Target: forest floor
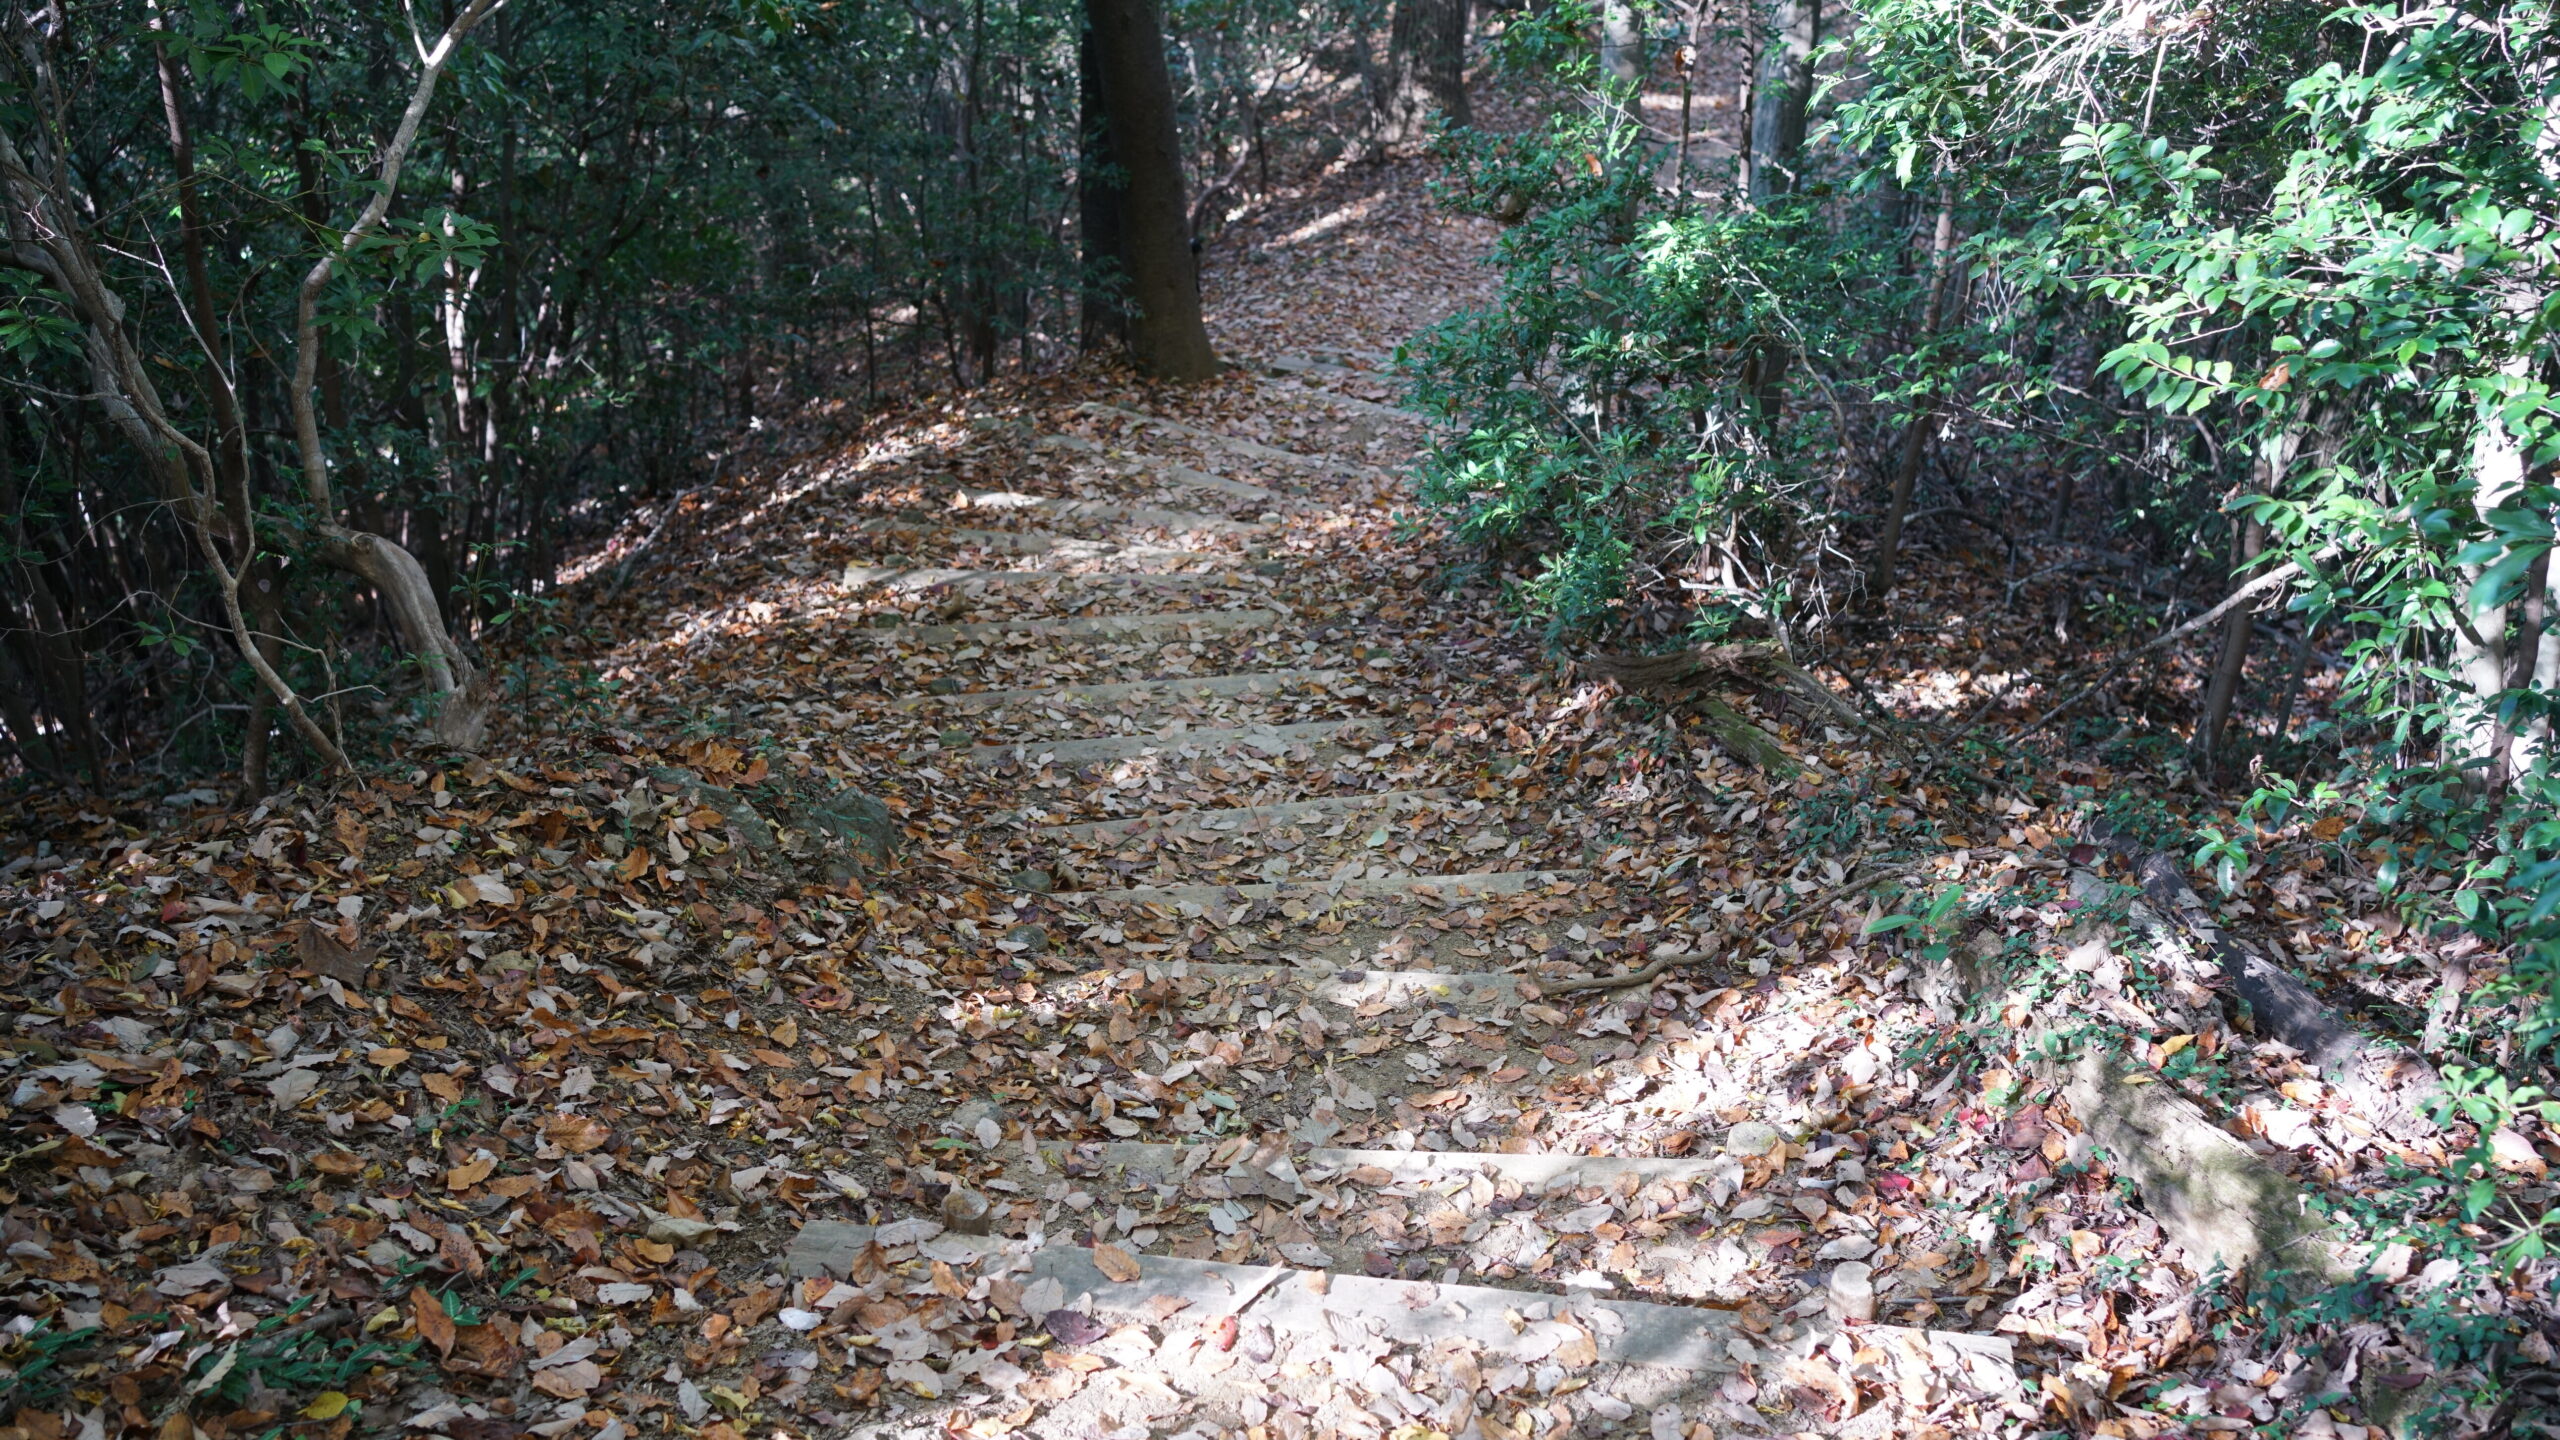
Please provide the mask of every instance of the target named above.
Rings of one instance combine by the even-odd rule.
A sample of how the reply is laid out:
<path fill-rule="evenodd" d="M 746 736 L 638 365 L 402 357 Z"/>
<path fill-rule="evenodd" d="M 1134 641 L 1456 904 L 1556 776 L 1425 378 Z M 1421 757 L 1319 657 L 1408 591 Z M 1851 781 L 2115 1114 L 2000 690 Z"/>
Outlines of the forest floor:
<path fill-rule="evenodd" d="M 2401 1138 L 2281 1046 L 2235 1031 L 2087 820 L 2116 793 L 2202 807 L 2178 773 L 2077 765 L 1966 788 L 1927 782 L 1958 719 L 2032 714 L 2020 672 L 2061 670 L 2037 594 L 2009 608 L 1992 560 L 1923 548 L 1890 628 L 1853 662 L 1890 723 L 1733 696 L 1782 740 L 1782 762 L 1746 764 L 1681 717 L 1544 657 L 1409 497 L 1408 466 L 1427 437 L 1377 368 L 1399 340 L 1484 294 L 1490 227 L 1435 212 L 1415 166 L 1332 173 L 1227 233 L 1207 285 L 1227 380 L 1172 394 L 1091 368 L 920 409 L 693 498 L 616 596 L 597 585 L 584 661 L 615 687 L 606 724 L 514 725 L 485 756 L 423 757 L 392 776 L 230 811 L 208 789 L 36 815 L 1 873 L 15 1142 L 0 1182 L 12 1391 L 0 1440 L 255 1440 L 272 1435 L 829 1437 L 859 1435 L 1932 1436 L 2057 1432 L 2361 1434 L 2357 1371 L 2416 1389 L 2424 1366 L 2389 1336 L 2298 1352 L 2208 1277 L 2141 1176 L 2119 1173 L 2061 1078 L 2024 1053 L 2048 1017 L 2111 1018 L 2133 1039 L 2116 1092 L 2171 1091 L 2265 1174 L 2347 1197 L 2460 1136 Z M 2223 919 L 2423 1007 L 2425 970 L 2361 881 L 2282 835 Z M 1895 902 L 1959 889 L 1964 918 L 1873 931 Z M 1975 1010 L 1967 954 L 2020 962 Z"/>

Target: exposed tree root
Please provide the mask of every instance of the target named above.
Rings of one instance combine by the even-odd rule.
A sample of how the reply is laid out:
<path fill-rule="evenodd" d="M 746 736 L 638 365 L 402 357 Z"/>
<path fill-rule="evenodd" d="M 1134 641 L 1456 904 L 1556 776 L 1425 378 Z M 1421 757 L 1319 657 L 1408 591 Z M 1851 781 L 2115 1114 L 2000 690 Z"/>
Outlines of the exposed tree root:
<path fill-rule="evenodd" d="M 2426 1115 L 2422 1101 L 2442 1084 L 2435 1067 L 2420 1054 L 2350 1026 L 2297 976 L 2245 947 L 2213 921 L 2212 912 L 2169 854 L 2144 851 L 2121 838 L 2099 830 L 2093 836 L 2127 860 L 2150 903 L 2180 932 L 2168 938 L 2189 942 L 2212 961 L 2255 1032 L 2291 1047 L 2328 1080 L 2339 1086 L 2367 1119 L 2407 1135 L 2432 1135 L 2440 1128 Z"/>
<path fill-rule="evenodd" d="M 1786 659 L 1773 643 L 1737 642 L 1651 655 L 1598 653 L 1576 661 L 1576 669 L 1589 676 L 1612 680 L 1629 690 L 1650 693 L 1698 717 L 1721 746 L 1743 762 L 1768 773 L 1792 773 L 1796 766 L 1774 735 L 1707 690 L 1719 681 L 1780 696 L 1826 721 L 1875 736 L 1897 751 L 1903 749 L 1888 719 L 1868 714 Z"/>

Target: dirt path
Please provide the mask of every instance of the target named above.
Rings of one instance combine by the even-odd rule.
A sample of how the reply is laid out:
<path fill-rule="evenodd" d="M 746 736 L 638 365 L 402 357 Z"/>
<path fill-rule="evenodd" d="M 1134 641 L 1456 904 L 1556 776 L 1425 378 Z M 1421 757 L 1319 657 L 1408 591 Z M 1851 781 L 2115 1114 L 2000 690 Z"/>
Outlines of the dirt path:
<path fill-rule="evenodd" d="M 1442 598 L 1395 513 L 1420 427 L 1374 370 L 1378 333 L 1357 329 L 1338 344 L 1234 356 L 1249 373 L 1191 396 L 1060 397 L 936 432 L 932 458 L 894 457 L 804 533 L 813 558 L 762 592 L 763 649 L 797 659 L 788 685 L 729 673 L 764 704 L 802 750 L 878 776 L 960 898 L 926 899 L 908 938 L 876 928 L 865 947 L 880 976 L 934 1000 L 914 1021 L 931 1053 L 872 1027 L 839 1038 L 888 1062 L 849 1072 L 878 1119 L 934 1138 L 877 1181 L 864 1221 L 812 1220 L 791 1239 L 784 1266 L 807 1315 L 885 1377 L 883 1434 L 931 1424 L 954 1399 L 1037 1433 L 1379 1433 L 1411 1425 L 1492 1436 L 1586 1428 L 1735 1434 L 1813 1421 L 1861 1435 L 1994 1427 L 2019 1393 L 2006 1338 L 1877 1323 L 1868 1263 L 1881 1244 L 1859 1143 L 1838 1139 L 1818 1020 L 1840 1002 L 1835 970 L 1550 1004 L 1539 982 L 1697 945 L 1709 919 L 1662 916 L 1663 854 L 1542 759 L 1509 714 L 1521 685 L 1476 597 Z M 1289 321 L 1226 326 L 1230 334 L 1304 333 L 1372 282 L 1356 264 L 1308 287 Z M 970 1341 L 910 1303 L 918 1278 L 1009 1337 Z M 1295 227 L 1339 230 L 1382 208 L 1355 198 Z M 1682 1022 L 1762 1015 L 1740 1045 Z"/>
<path fill-rule="evenodd" d="M 1559 678 L 1405 498 L 1422 431 L 1375 368 L 1380 351 L 1474 295 L 1485 232 L 1429 213 L 1405 174 L 1334 175 L 1225 242 L 1210 281 L 1232 377 L 1172 396 L 1088 370 L 880 418 L 866 435 L 688 499 L 622 592 L 596 589 L 594 676 L 553 673 L 503 755 L 425 758 L 365 786 L 228 813 L 207 790 L 72 817 L 18 860 L 1 925 L 15 1116 L 33 1137 L 1 1195 L 25 1440 L 152 1431 L 167 1440 L 415 1434 L 458 1440 L 1034 1435 L 1954 1435 L 2019 1428 L 2024 1371 L 2089 1413 L 2106 1375 L 2188 1347 L 2193 1289 L 2064 1118 L 1995 1068 L 1974 1082 L 1930 1058 L 1946 1031 L 1891 948 L 1859 938 L 1819 805 L 1885 783 L 1849 736 L 1790 728 L 1796 776 L 1742 769 L 1697 734 Z M 2014 898 L 2001 922 L 2041 944 L 2067 922 L 2047 839 L 1933 862 Z M 1644 987 L 1567 996 L 1564 984 L 1706 950 Z"/>

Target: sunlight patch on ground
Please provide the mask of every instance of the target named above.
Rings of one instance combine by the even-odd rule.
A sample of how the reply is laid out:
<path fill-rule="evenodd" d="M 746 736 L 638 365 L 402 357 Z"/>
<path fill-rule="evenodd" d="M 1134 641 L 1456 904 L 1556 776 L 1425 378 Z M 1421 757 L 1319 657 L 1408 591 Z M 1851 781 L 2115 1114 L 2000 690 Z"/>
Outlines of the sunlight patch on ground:
<path fill-rule="evenodd" d="M 1330 212 L 1269 243 L 1267 249 L 1277 250 L 1286 249 L 1317 239 L 1367 218 L 1378 203 L 1379 196 L 1372 194 Z"/>

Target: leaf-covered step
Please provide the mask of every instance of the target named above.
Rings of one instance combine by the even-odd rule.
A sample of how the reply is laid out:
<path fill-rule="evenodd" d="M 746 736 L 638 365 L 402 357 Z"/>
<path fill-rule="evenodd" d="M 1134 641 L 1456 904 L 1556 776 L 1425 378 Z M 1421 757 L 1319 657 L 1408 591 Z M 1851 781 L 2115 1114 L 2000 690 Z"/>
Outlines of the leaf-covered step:
<path fill-rule="evenodd" d="M 1242 609 L 952 623 L 948 624 L 875 626 L 847 631 L 852 636 L 921 647 L 955 643 L 1000 641 L 1017 636 L 1036 639 L 1104 641 L 1158 636 L 1179 637 L 1230 634 L 1277 625 L 1286 617 L 1272 609 Z"/>

